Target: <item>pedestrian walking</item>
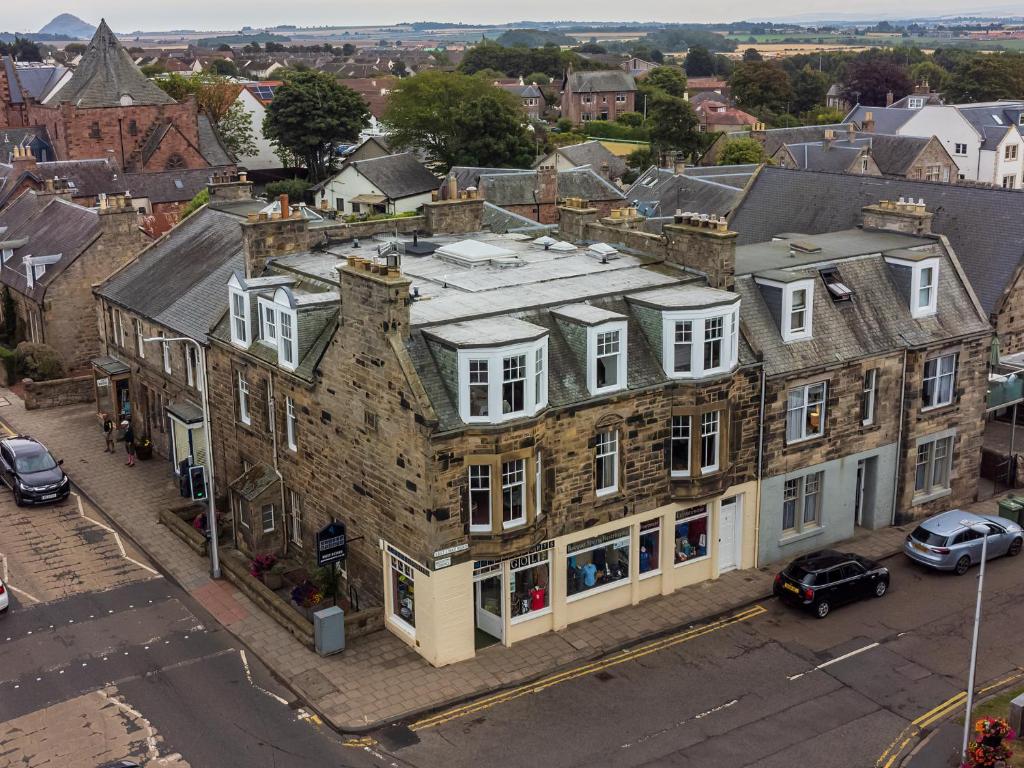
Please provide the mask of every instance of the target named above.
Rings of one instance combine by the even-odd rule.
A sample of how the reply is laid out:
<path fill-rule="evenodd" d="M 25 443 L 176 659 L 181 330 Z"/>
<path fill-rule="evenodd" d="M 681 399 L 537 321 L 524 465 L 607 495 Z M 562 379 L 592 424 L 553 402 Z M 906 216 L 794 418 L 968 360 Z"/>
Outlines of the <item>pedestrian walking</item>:
<path fill-rule="evenodd" d="M 121 426 L 123 430 L 123 439 L 126 447 L 127 457 L 126 466 L 135 467 L 135 456 L 136 448 L 134 438 L 134 432 L 130 422 L 126 420 L 121 422 Z"/>
<path fill-rule="evenodd" d="M 113 419 L 109 413 L 102 414 L 102 429 L 104 434 L 105 446 L 105 452 L 113 453 L 115 448 L 115 425 Z"/>

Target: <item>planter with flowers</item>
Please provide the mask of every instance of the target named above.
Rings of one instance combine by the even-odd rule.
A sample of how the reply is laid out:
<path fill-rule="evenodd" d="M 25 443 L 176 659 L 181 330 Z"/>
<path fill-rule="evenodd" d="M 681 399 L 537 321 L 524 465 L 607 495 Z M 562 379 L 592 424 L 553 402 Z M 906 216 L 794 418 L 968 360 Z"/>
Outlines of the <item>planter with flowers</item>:
<path fill-rule="evenodd" d="M 281 582 L 280 571 L 274 572 L 273 570 L 277 563 L 277 559 L 275 555 L 267 553 L 255 556 L 251 561 L 249 571 L 252 576 L 262 581 L 269 588 L 273 590 L 281 587 Z M 276 586 L 273 584 L 276 578 Z"/>
<path fill-rule="evenodd" d="M 1004 744 L 1004 740 L 1013 740 L 1016 735 L 1005 719 L 991 716 L 979 719 L 975 725 L 974 732 L 975 740 L 968 745 L 967 759 L 962 768 L 995 768 L 1006 765 L 1013 752 Z"/>
<path fill-rule="evenodd" d="M 151 460 L 153 453 L 153 445 L 151 439 L 148 437 L 142 437 L 136 444 L 135 449 L 136 455 L 139 460 Z"/>

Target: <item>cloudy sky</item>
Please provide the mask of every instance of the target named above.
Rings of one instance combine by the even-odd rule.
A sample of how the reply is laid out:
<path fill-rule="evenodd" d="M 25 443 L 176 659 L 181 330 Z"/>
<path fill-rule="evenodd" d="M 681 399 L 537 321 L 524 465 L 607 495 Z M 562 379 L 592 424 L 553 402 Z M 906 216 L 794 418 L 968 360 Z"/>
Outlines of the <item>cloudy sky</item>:
<path fill-rule="evenodd" d="M 94 24 L 102 12 L 115 31 L 152 30 L 183 28 L 206 30 L 236 29 L 243 25 L 257 26 L 281 24 L 316 25 L 349 25 L 384 24 L 425 19 L 481 23 L 492 23 L 523 19 L 549 19 L 622 20 L 630 8 L 617 0 L 563 0 L 558 4 L 547 0 L 519 0 L 514 4 L 475 0 L 447 0 L 440 2 L 393 0 L 389 3 L 342 3 L 324 0 L 290 3 L 279 0 L 153 0 L 37 0 L 30 2 L 5 1 L 0 28 L 7 31 L 37 30 L 60 12 L 72 13 Z M 693 0 L 650 0 L 642 5 L 643 19 L 671 22 L 712 22 L 766 17 L 779 18 L 821 14 L 835 18 L 845 17 L 853 10 L 860 19 L 863 14 L 883 17 L 970 12 L 1010 8 L 999 0 L 991 2 L 972 0 L 905 0 L 895 5 L 889 0 L 867 0 L 853 4 L 839 0 L 774 0 L 770 4 L 759 0 L 717 0 L 713 3 Z"/>

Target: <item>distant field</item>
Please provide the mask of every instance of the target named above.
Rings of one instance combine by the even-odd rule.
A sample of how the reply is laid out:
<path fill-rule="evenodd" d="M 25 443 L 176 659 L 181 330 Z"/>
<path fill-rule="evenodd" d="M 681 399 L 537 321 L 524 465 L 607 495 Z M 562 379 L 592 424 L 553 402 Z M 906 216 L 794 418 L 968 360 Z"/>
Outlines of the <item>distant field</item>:
<path fill-rule="evenodd" d="M 932 49 L 942 47 L 957 47 L 969 50 L 990 51 L 1006 50 L 1011 51 L 1024 51 L 1024 40 L 998 40 L 984 41 L 959 38 L 920 37 L 900 38 L 872 38 L 835 35 L 819 35 L 813 34 L 803 35 L 791 34 L 773 34 L 751 35 L 735 34 L 726 36 L 738 43 L 741 49 L 746 45 L 762 51 L 762 46 L 772 46 L 782 44 L 788 47 L 800 48 L 799 52 L 810 50 L 837 50 L 882 47 L 910 46 L 925 49 Z M 756 43 L 749 43 L 751 37 L 755 38 Z M 764 50 L 774 51 L 773 47 Z"/>

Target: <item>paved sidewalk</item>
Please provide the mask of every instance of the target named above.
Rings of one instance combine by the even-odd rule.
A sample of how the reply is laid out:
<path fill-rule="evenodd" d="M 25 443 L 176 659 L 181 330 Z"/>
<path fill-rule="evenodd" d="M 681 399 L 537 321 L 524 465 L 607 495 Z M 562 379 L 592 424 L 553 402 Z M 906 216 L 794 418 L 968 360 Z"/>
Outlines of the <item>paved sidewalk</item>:
<path fill-rule="evenodd" d="M 702 583 L 573 625 L 561 632 L 544 634 L 506 649 L 496 647 L 483 651 L 474 659 L 436 670 L 386 630 L 353 640 L 343 654 L 323 660 L 296 640 L 230 584 L 209 579 L 206 563 L 156 520 L 159 508 L 181 501 L 166 462 L 154 459 L 131 468 L 124 466 L 124 453 L 106 454 L 91 405 L 27 412 L 17 396 L 0 388 L 11 404 L 0 408 L 0 418 L 15 429 L 36 436 L 63 460 L 72 480 L 156 562 L 322 716 L 341 731 L 360 731 L 545 675 L 567 665 L 583 662 L 642 640 L 740 607 L 770 595 L 773 569 L 733 571 L 712 582 Z M 892 528 L 862 533 L 844 547 L 876 559 L 898 552 L 907 528 Z"/>

